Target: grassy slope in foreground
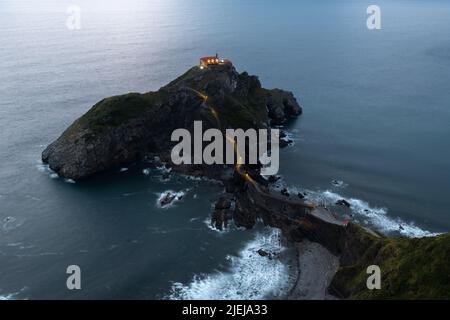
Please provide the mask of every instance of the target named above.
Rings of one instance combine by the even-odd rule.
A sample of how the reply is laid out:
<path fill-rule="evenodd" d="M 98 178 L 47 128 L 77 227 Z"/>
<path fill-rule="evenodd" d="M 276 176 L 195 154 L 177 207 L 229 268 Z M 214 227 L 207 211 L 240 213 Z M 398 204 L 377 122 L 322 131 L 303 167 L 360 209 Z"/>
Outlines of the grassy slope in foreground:
<path fill-rule="evenodd" d="M 361 228 L 361 239 L 368 244 L 363 253 L 356 264 L 340 268 L 335 276 L 331 285 L 331 290 L 343 297 L 351 299 L 450 299 L 450 234 L 445 234 L 434 237 L 418 238 L 392 238 L 386 237 L 376 238 L 367 233 Z M 378 265 L 381 270 L 381 290 L 368 290 L 366 284 L 368 276 L 366 270 L 369 265 Z"/>

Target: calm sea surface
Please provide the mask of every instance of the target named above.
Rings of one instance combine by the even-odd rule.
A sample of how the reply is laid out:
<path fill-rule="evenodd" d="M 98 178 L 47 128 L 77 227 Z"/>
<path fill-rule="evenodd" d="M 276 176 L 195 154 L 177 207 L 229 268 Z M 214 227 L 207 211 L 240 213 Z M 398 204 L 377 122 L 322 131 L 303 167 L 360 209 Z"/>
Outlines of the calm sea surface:
<path fill-rule="evenodd" d="M 286 127 L 296 144 L 281 152 L 281 171 L 284 184 L 292 190 L 304 190 L 312 200 L 328 204 L 342 198 L 351 201 L 356 220 L 388 233 L 397 234 L 401 225 L 404 236 L 422 236 L 450 230 L 450 7 L 449 1 L 379 0 L 383 29 L 371 31 L 366 28 L 366 9 L 373 1 L 350 0 L 302 1 L 237 0 L 91 1 L 84 0 L 64 1 L 0 0 L 0 299 L 64 298 L 261 298 L 282 295 L 289 286 L 287 265 L 260 257 L 254 252 L 261 247 L 281 251 L 285 250 L 276 231 L 259 227 L 252 231 L 232 230 L 222 233 L 211 230 L 206 222 L 213 202 L 223 190 L 214 182 L 191 180 L 176 176 L 165 182 L 159 169 L 144 175 L 145 165 L 133 166 L 101 175 L 87 182 L 73 184 L 55 176 L 39 162 L 42 150 L 96 102 L 107 96 L 130 92 L 156 90 L 195 64 L 200 56 L 216 53 L 231 59 L 239 71 L 257 74 L 265 87 L 278 87 L 293 91 L 304 108 L 304 115 Z M 80 265 L 82 272 L 82 291 L 69 291 L 66 287 L 66 267 L 73 264 Z M 184 192 L 184 198 L 169 209 L 159 209 L 155 200 L 166 190 Z M 70 30 L 66 27 L 67 7 L 75 4 L 81 8 L 81 30 Z"/>

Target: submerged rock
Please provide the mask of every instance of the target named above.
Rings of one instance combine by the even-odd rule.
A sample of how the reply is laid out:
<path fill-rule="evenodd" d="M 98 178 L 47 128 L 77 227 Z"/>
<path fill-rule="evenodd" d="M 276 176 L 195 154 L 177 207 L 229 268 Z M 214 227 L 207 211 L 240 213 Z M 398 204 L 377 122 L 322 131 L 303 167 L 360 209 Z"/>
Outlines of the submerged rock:
<path fill-rule="evenodd" d="M 257 252 L 259 255 L 264 257 L 269 255 L 269 253 L 263 249 L 259 249 Z"/>
<path fill-rule="evenodd" d="M 284 148 L 292 144 L 294 142 L 290 139 L 280 139 L 279 143 L 279 147 L 282 148 Z"/>
<path fill-rule="evenodd" d="M 176 196 L 176 195 L 170 192 L 168 192 L 162 196 L 159 201 L 160 206 L 163 207 L 170 204 L 175 200 Z"/>
<path fill-rule="evenodd" d="M 273 184 L 273 183 L 277 182 L 280 178 L 280 176 L 272 175 L 268 177 L 268 182 Z"/>
<path fill-rule="evenodd" d="M 342 187 L 344 184 L 344 182 L 340 180 L 333 179 L 331 182 L 332 185 L 336 187 Z"/>
<path fill-rule="evenodd" d="M 182 199 L 185 193 L 181 192 L 165 191 L 167 192 L 162 193 L 157 202 L 158 202 L 158 205 L 162 208 L 166 207 L 173 203 L 174 201 L 178 201 Z"/>
<path fill-rule="evenodd" d="M 288 192 L 287 188 L 283 188 L 281 191 L 281 194 L 287 197 L 291 196 L 290 195 L 289 190 Z"/>

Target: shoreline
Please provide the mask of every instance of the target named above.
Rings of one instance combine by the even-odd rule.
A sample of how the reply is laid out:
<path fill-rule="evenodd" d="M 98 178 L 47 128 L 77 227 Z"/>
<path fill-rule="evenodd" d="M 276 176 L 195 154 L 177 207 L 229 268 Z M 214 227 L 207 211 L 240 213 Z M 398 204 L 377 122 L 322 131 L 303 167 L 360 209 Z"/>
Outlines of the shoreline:
<path fill-rule="evenodd" d="M 336 300 L 338 298 L 328 293 L 328 288 L 339 267 L 339 258 L 333 255 L 324 247 L 319 244 L 305 240 L 299 243 L 295 243 L 297 268 L 297 277 L 295 282 L 287 297 L 288 300 Z"/>

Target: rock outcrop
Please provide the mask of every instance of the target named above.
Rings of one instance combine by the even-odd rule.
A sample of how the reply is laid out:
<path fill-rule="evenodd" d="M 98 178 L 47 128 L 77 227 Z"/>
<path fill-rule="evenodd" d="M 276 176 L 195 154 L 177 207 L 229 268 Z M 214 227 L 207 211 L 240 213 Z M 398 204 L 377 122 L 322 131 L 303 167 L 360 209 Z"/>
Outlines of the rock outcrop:
<path fill-rule="evenodd" d="M 228 223 L 232 218 L 232 211 L 233 213 L 232 206 L 233 204 L 230 196 L 226 197 L 227 196 L 222 196 L 216 203 L 213 212 L 211 216 L 211 225 L 217 229 L 220 230 L 226 229 L 228 227 Z"/>
<path fill-rule="evenodd" d="M 267 128 L 272 123 L 280 123 L 291 117 L 299 115 L 302 110 L 292 93 L 278 89 L 269 90 L 263 88 L 257 77 L 245 73 L 238 73 L 232 65 L 219 65 L 203 69 L 193 67 L 181 76 L 157 91 L 142 94 L 132 93 L 104 99 L 93 106 L 87 113 L 77 120 L 54 142 L 47 147 L 42 154 L 42 161 L 62 177 L 78 180 L 86 178 L 99 172 L 115 168 L 127 163 L 140 160 L 150 154 L 167 159 L 167 154 L 173 144 L 170 138 L 172 131 L 181 127 L 192 131 L 194 120 L 203 120 L 204 130 L 213 127 L 218 127 L 218 123 L 207 106 L 213 106 L 219 116 L 221 129 L 228 128 Z"/>

